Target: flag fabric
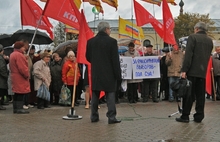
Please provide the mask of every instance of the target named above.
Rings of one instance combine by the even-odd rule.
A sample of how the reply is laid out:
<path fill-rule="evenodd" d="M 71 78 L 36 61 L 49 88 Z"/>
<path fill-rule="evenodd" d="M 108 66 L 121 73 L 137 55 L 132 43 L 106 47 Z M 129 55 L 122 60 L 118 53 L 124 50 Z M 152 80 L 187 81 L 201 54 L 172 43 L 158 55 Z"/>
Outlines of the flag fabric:
<path fill-rule="evenodd" d="M 53 0 L 47 0 L 47 2 L 43 12 L 43 15 L 45 15 L 61 22 L 65 24 L 67 24 L 72 27 L 76 29 L 79 29 L 79 23 L 77 18 L 76 17 L 75 11 L 73 9 L 70 3 L 70 0 L 66 0 L 58 1 L 54 2 Z"/>
<path fill-rule="evenodd" d="M 163 12 L 163 18 L 164 34 L 164 39 L 163 37 L 164 42 L 169 43 L 167 44 L 175 45 L 176 43 L 176 42 L 173 30 L 175 26 L 174 20 L 169 8 L 168 4 L 166 0 L 163 0 L 162 6 Z"/>
<path fill-rule="evenodd" d="M 42 9 L 32 0 L 22 0 L 20 1 L 21 11 L 21 24 L 23 25 L 27 25 L 35 27 L 39 26 L 38 27 L 39 29 L 46 30 L 49 34 L 51 39 L 55 38 L 54 37 L 53 33 L 51 29 L 52 28 L 53 28 L 52 24 L 50 22 L 47 17 L 42 15 Z M 40 22 L 40 18 L 42 16 L 41 20 Z"/>
<path fill-rule="evenodd" d="M 104 13 L 103 8 L 102 8 L 100 0 L 88 0 L 88 1 L 90 4 L 95 6 L 98 12 Z M 87 2 L 86 0 L 85 2 Z"/>
<path fill-rule="evenodd" d="M 212 84 L 213 86 L 212 81 L 212 72 L 211 74 L 213 66 L 212 65 L 212 57 L 210 57 L 207 68 L 206 77 L 206 92 L 210 95 L 212 95 Z"/>
<path fill-rule="evenodd" d="M 118 0 L 102 0 L 102 2 L 106 3 L 111 6 L 116 8 L 117 11 L 118 4 Z"/>
<path fill-rule="evenodd" d="M 76 5 L 79 10 L 82 2 L 81 1 L 81 0 L 73 0 Z M 42 2 L 47 2 L 47 0 L 39 0 Z"/>
<path fill-rule="evenodd" d="M 134 0 L 133 0 L 134 4 L 134 9 L 136 18 L 137 26 L 142 26 L 149 23 L 153 26 L 154 29 L 162 39 L 163 37 L 163 24 L 162 24 L 153 16 L 142 6 L 137 2 Z"/>
<path fill-rule="evenodd" d="M 137 26 L 136 24 L 131 22 L 127 20 L 125 20 L 119 17 L 119 38 L 126 37 L 132 38 L 137 40 L 144 39 L 144 34 L 142 28 Z"/>
<path fill-rule="evenodd" d="M 161 5 L 161 1 L 163 0 L 141 0 L 149 3 L 155 4 L 159 6 Z M 175 2 L 175 0 L 167 0 L 167 2 L 172 4 L 173 5 L 177 5 Z"/>

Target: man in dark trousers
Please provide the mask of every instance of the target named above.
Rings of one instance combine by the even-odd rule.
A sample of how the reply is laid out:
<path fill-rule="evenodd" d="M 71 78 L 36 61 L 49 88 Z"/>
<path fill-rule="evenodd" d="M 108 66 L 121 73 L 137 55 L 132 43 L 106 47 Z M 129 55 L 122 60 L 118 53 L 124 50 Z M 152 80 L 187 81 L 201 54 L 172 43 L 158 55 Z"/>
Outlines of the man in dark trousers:
<path fill-rule="evenodd" d="M 183 109 L 182 114 L 180 118 L 176 118 L 176 121 L 188 123 L 189 121 L 189 117 L 192 107 L 194 101 L 196 100 L 195 109 L 196 113 L 193 115 L 194 119 L 194 122 L 200 123 L 204 118 L 205 93 L 205 80 L 208 62 L 213 48 L 213 43 L 211 38 L 207 36 L 206 31 L 207 31 L 207 27 L 205 23 L 203 22 L 198 22 L 194 27 L 194 34 L 191 34 L 188 38 L 187 44 L 186 46 L 185 57 L 181 71 L 182 71 L 182 78 L 186 78 L 192 82 L 192 88 L 191 93 L 187 97 L 183 98 Z"/>
<path fill-rule="evenodd" d="M 108 118 L 108 122 L 109 124 L 120 123 L 121 121 L 116 119 L 115 93 L 116 91 L 117 84 L 117 80 L 121 80 L 121 71 L 119 59 L 117 41 L 109 36 L 111 32 L 111 29 L 109 23 L 105 22 L 100 22 L 98 25 L 97 30 L 98 28 L 98 33 L 95 37 L 88 40 L 87 45 L 86 56 L 87 60 L 91 63 L 91 67 L 92 89 L 91 110 L 91 122 L 98 122 L 99 120 L 98 105 L 99 101 L 100 91 L 105 91 L 106 99 L 107 103 L 108 111 L 106 115 Z"/>

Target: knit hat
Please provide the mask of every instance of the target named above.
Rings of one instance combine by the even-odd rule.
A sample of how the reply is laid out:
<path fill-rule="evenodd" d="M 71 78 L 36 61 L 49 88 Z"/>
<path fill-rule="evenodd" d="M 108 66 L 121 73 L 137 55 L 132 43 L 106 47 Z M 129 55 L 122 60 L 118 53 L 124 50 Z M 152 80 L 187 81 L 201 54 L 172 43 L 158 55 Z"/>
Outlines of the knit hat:
<path fill-rule="evenodd" d="M 24 46 L 24 43 L 21 41 L 16 41 L 14 44 L 14 48 L 17 49 L 19 49 Z"/>
<path fill-rule="evenodd" d="M 67 55 L 68 59 L 70 56 L 75 56 L 75 53 L 73 51 L 69 51 Z"/>
<path fill-rule="evenodd" d="M 3 49 L 3 47 L 0 43 L 0 53 Z"/>
<path fill-rule="evenodd" d="M 45 57 L 50 57 L 50 54 L 46 52 L 40 54 L 41 59 L 43 59 Z"/>

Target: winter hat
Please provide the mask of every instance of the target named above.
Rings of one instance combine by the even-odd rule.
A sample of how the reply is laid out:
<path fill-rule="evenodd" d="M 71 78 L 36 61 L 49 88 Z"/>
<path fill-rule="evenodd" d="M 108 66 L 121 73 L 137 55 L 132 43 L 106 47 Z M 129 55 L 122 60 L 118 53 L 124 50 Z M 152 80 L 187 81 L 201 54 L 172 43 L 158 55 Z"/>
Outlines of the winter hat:
<path fill-rule="evenodd" d="M 16 41 L 14 44 L 14 48 L 17 49 L 19 49 L 23 47 L 24 45 L 25 44 L 21 41 Z"/>
<path fill-rule="evenodd" d="M 50 54 L 47 52 L 42 53 L 40 55 L 41 59 L 43 59 L 45 57 L 50 57 Z"/>
<path fill-rule="evenodd" d="M 75 53 L 73 51 L 69 51 L 67 55 L 68 59 L 70 56 L 75 56 Z"/>

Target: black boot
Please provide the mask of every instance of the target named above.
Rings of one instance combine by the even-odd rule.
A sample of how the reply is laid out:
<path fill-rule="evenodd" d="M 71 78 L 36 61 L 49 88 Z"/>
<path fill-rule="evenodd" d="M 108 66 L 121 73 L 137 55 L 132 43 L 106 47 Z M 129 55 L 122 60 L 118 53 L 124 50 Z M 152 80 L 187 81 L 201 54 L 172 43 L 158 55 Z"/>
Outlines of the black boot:
<path fill-rule="evenodd" d="M 17 101 L 16 103 L 17 109 L 16 113 L 19 114 L 27 114 L 30 112 L 28 111 L 23 109 L 24 102 L 22 101 Z"/>
<path fill-rule="evenodd" d="M 17 107 L 16 104 L 17 106 L 15 99 L 13 102 L 13 113 L 17 113 Z"/>
<path fill-rule="evenodd" d="M 44 109 L 44 100 L 40 98 L 38 98 L 37 108 L 40 109 Z"/>

